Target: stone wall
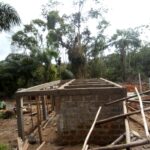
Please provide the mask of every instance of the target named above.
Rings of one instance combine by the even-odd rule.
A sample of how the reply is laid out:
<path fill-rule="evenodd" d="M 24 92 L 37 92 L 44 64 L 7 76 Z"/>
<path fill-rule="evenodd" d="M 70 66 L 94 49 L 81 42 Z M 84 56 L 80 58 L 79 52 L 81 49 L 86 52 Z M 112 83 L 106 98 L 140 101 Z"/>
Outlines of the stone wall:
<path fill-rule="evenodd" d="M 57 141 L 61 144 L 72 144 L 83 143 L 88 132 L 92 124 L 99 106 L 102 106 L 102 109 L 98 120 L 102 119 L 123 113 L 123 109 L 122 102 L 113 105 L 107 106 L 103 106 L 106 103 L 119 98 L 126 96 L 126 89 L 118 87 L 105 87 L 103 88 L 89 88 L 83 89 L 85 88 L 79 89 L 66 89 L 58 90 L 54 95 L 55 104 L 55 108 L 56 112 L 59 116 L 57 124 L 58 132 L 58 137 Z M 92 133 L 90 138 L 89 143 L 95 144 L 104 145 L 111 143 L 113 141 L 123 133 L 125 132 L 124 125 L 124 120 L 120 119 L 120 120 L 107 123 L 101 125 L 97 125 Z"/>

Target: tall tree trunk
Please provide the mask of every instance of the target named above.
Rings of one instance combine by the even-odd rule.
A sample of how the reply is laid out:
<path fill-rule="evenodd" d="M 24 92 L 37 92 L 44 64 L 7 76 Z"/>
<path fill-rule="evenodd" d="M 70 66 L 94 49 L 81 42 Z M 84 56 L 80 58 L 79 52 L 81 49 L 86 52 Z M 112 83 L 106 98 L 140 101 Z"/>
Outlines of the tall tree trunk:
<path fill-rule="evenodd" d="M 126 52 L 125 48 L 122 48 L 121 51 L 121 69 L 122 77 L 123 81 L 126 81 Z"/>

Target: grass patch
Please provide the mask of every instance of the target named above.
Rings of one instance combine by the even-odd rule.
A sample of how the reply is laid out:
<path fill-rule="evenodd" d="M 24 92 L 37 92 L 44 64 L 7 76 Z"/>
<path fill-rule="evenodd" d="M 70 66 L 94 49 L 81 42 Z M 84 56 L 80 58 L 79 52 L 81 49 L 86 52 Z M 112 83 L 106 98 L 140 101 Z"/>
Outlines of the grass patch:
<path fill-rule="evenodd" d="M 0 112 L 0 119 L 3 119 L 4 116 L 3 112 Z M 1 150 L 1 149 L 0 148 L 0 150 Z"/>
<path fill-rule="evenodd" d="M 9 149 L 8 145 L 4 144 L 0 144 L 0 150 L 9 150 Z"/>

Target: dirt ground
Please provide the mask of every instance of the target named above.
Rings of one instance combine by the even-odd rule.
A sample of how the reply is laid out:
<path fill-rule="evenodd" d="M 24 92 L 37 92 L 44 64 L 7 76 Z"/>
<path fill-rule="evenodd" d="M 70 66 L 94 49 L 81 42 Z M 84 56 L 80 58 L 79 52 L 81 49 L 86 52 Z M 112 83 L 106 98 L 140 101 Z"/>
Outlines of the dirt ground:
<path fill-rule="evenodd" d="M 55 114 L 54 112 L 49 116 L 53 118 L 47 125 L 45 129 L 42 129 L 42 133 L 43 141 L 46 141 L 45 145 L 40 149 L 42 150 L 80 150 L 82 149 L 82 145 L 68 146 L 59 146 L 54 143 L 56 142 L 54 142 L 57 137 L 56 120 Z M 14 150 L 17 146 L 17 123 L 16 116 L 15 116 L 10 119 L 0 119 L 0 144 L 5 144 L 9 145 L 10 149 Z M 135 121 L 131 120 L 133 119 L 128 119 L 130 120 L 129 123 L 131 129 L 138 133 L 142 137 L 145 137 L 144 128 Z M 25 114 L 24 121 L 25 119 L 25 132 L 28 133 L 31 131 L 32 125 L 31 121 L 32 123 L 31 117 L 29 114 Z M 36 135 L 37 144 L 32 145 L 30 144 L 28 150 L 34 150 L 40 145 L 39 142 L 38 133 L 34 134 Z M 150 150 L 150 145 L 146 145 L 140 147 L 134 148 L 131 150 Z M 133 117 L 140 122 L 141 116 L 139 115 L 134 115 Z M 33 116 L 33 126 L 36 125 L 37 121 L 37 120 L 36 116 Z M 126 85 L 124 86 L 128 87 L 129 91 L 133 91 L 133 87 L 128 85 Z M 149 128 L 150 130 L 150 119 L 147 118 L 147 120 Z M 9 109 L 11 109 L 11 102 L 9 105 Z M 131 106 L 136 108 L 136 105 L 133 105 Z M 150 116 L 149 112 L 148 114 L 147 112 L 147 116 Z M 12 102 L 12 105 L 14 105 L 14 102 Z M 133 138 L 132 140 L 134 140 Z"/>
<path fill-rule="evenodd" d="M 15 117 L 11 119 L 7 119 L 3 120 L 5 119 L 0 119 L 0 144 L 6 144 L 10 146 L 11 148 L 16 147 L 17 132 L 17 128 L 16 119 Z"/>

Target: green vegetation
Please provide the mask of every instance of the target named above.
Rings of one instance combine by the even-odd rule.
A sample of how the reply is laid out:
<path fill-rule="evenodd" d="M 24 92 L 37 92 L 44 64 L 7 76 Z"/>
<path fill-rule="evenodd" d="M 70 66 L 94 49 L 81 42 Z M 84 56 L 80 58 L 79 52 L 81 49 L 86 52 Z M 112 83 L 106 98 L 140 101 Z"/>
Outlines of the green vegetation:
<path fill-rule="evenodd" d="M 0 31 L 9 31 L 11 27 L 15 25 L 19 25 L 21 21 L 19 16 L 15 9 L 11 6 L 8 4 L 6 4 L 2 2 L 0 2 Z"/>
<path fill-rule="evenodd" d="M 96 78 L 103 77 L 115 81 L 128 81 L 135 80 L 139 72 L 141 73 L 142 77 L 146 77 L 150 76 L 150 45 L 141 39 L 140 30 L 144 30 L 146 26 L 139 27 L 134 29 L 130 28 L 125 30 L 118 30 L 110 38 L 104 33 L 110 25 L 108 21 L 104 17 L 105 10 L 100 0 L 93 0 L 93 6 L 87 10 L 87 4 L 88 0 L 74 0 L 74 12 L 70 14 L 62 14 L 58 11 L 56 11 L 55 6 L 60 4 L 58 2 L 51 0 L 48 5 L 46 5 L 42 12 L 44 18 L 43 20 L 39 19 L 32 20 L 30 24 L 24 25 L 23 29 L 17 32 L 13 35 L 11 44 L 13 52 L 8 55 L 6 59 L 0 62 L 0 96 L 12 96 L 18 88 L 24 88 L 58 79 L 87 78 Z M 60 50 L 64 50 L 64 53 L 67 53 L 68 57 L 68 63 L 61 62 Z M 95 22 L 95 28 L 93 25 L 94 31 L 98 34 L 93 35 L 92 31 L 89 26 L 89 22 L 91 22 Z M 104 55 L 107 49 L 114 49 L 113 53 L 108 55 Z"/>
<path fill-rule="evenodd" d="M 9 150 L 9 149 L 8 145 L 4 144 L 0 144 L 0 150 Z"/>

